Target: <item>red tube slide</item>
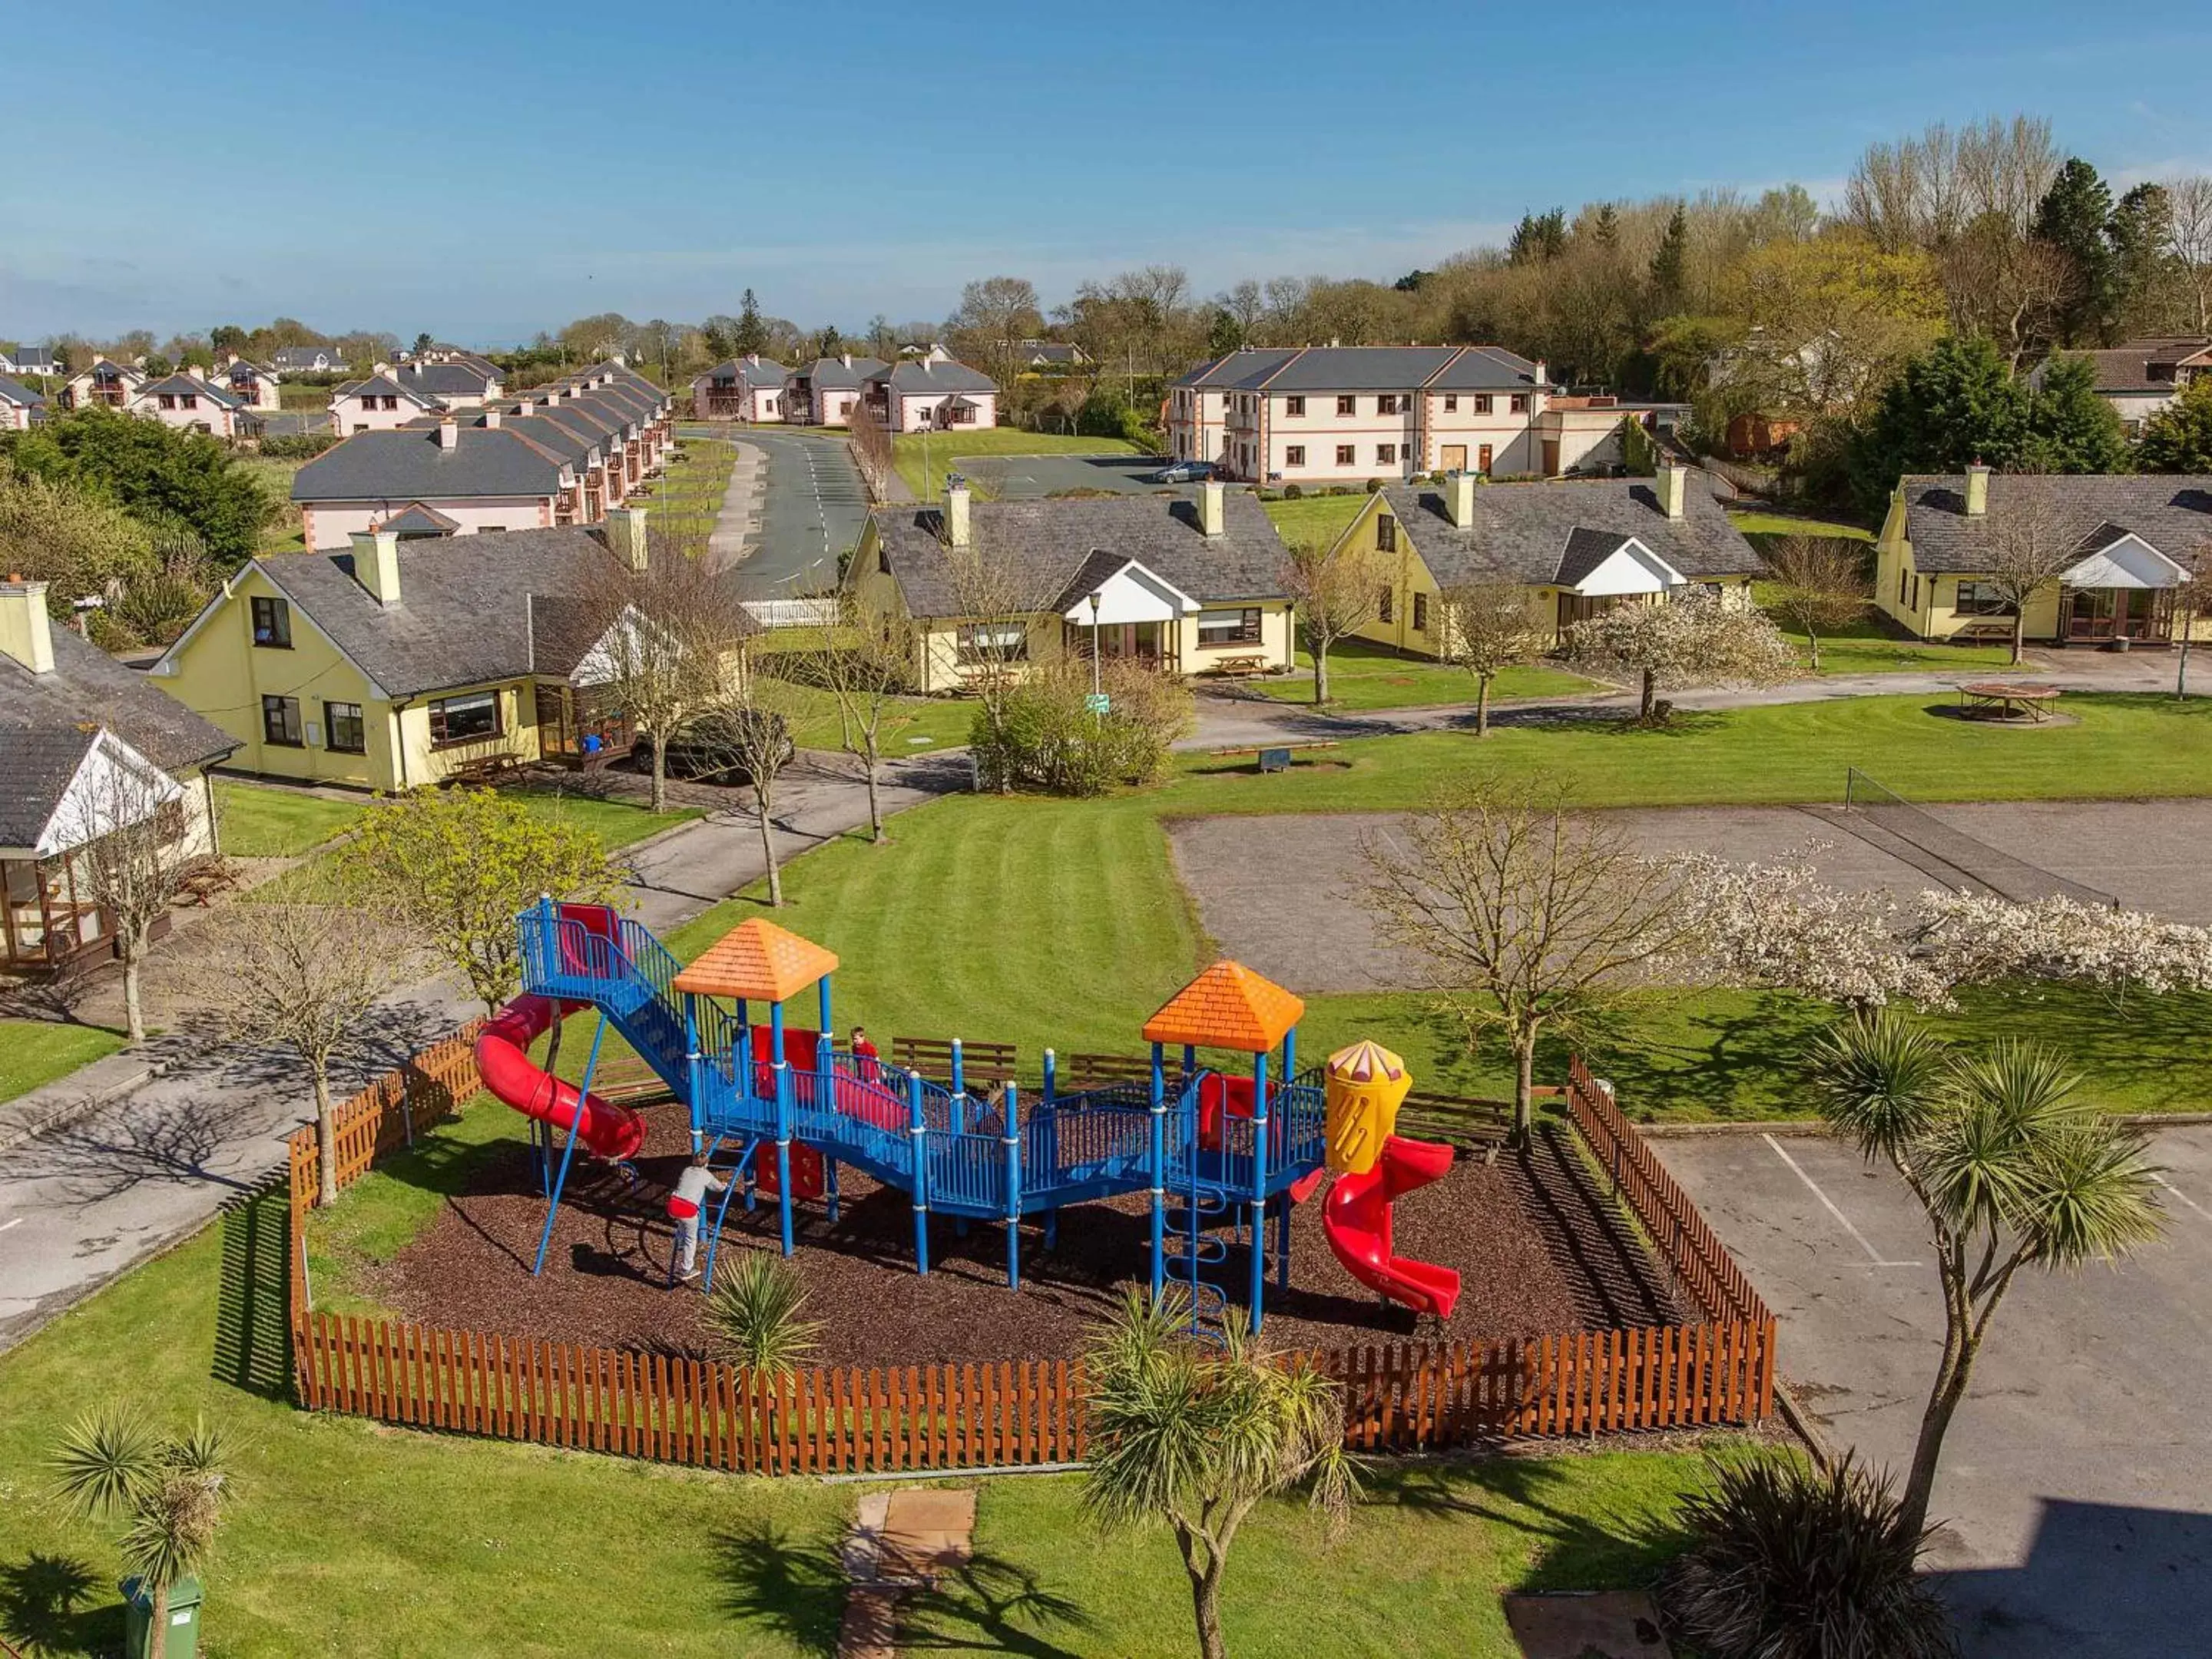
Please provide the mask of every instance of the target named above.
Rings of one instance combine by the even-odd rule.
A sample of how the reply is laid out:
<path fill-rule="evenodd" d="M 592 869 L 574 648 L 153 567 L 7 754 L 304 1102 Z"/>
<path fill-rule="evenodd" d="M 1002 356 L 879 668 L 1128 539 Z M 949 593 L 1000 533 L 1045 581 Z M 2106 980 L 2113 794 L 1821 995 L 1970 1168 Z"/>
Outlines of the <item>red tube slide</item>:
<path fill-rule="evenodd" d="M 484 1086 L 495 1097 L 561 1133 L 574 1127 L 582 1144 L 598 1157 L 611 1160 L 629 1159 L 637 1153 L 644 1142 L 645 1125 L 638 1113 L 592 1095 L 580 1093 L 574 1085 L 555 1078 L 529 1058 L 529 1046 L 553 1024 L 554 1005 L 545 998 L 526 994 L 514 999 L 483 1030 L 475 1044 L 475 1056 Z"/>
<path fill-rule="evenodd" d="M 1419 1312 L 1449 1319 L 1460 1293 L 1460 1274 L 1448 1267 L 1396 1256 L 1393 1252 L 1393 1204 L 1399 1196 L 1442 1177 L 1454 1159 L 1451 1146 L 1391 1137 L 1385 1139 L 1376 1166 L 1365 1173 L 1339 1176 L 1325 1196 L 1322 1212 L 1323 1230 L 1331 1249 L 1347 1271 L 1363 1285 Z"/>

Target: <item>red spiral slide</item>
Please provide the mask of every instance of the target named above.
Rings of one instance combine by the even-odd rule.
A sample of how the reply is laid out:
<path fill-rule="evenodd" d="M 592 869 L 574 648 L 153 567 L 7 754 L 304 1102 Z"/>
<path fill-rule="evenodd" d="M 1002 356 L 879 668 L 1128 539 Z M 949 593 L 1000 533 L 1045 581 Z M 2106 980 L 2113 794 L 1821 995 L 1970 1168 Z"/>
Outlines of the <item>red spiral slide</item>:
<path fill-rule="evenodd" d="M 1323 1200 L 1323 1231 L 1333 1253 L 1358 1282 L 1417 1311 L 1448 1320 L 1460 1292 L 1460 1275 L 1450 1268 L 1395 1255 L 1392 1249 L 1393 1203 L 1399 1196 L 1442 1177 L 1452 1164 L 1451 1146 L 1393 1137 L 1386 1138 L 1375 1167 L 1364 1173 L 1338 1176 Z"/>
<path fill-rule="evenodd" d="M 549 1029 L 556 1017 L 553 1003 L 543 997 L 527 994 L 514 1000 L 483 1029 L 475 1043 L 475 1056 L 484 1086 L 495 1097 L 516 1109 L 562 1132 L 574 1127 L 585 1147 L 604 1159 L 620 1160 L 635 1157 L 644 1143 L 645 1124 L 637 1112 L 579 1091 L 574 1085 L 557 1079 L 529 1058 L 530 1043 Z"/>

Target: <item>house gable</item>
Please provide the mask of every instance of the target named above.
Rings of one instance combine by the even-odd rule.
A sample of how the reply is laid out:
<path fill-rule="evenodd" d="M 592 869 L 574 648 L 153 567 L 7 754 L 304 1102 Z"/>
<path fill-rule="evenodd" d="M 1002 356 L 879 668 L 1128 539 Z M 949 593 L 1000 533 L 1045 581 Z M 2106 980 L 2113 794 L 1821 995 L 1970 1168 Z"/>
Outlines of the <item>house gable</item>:
<path fill-rule="evenodd" d="M 43 828 L 33 850 L 40 858 L 87 845 L 115 830 L 139 823 L 185 793 L 175 779 L 117 735 L 103 728 L 94 738 Z"/>
<path fill-rule="evenodd" d="M 1686 579 L 1636 537 L 1625 538 L 1578 581 L 1561 584 L 1583 597 L 1611 597 L 1656 594 L 1686 585 Z"/>
<path fill-rule="evenodd" d="M 1199 602 L 1132 558 L 1073 598 L 1060 614 L 1070 623 L 1107 626 L 1176 620 L 1200 609 Z M 1091 603 L 1093 595 L 1099 600 L 1095 615 Z"/>
<path fill-rule="evenodd" d="M 2187 579 L 2187 572 L 2181 565 L 2134 532 L 2129 531 L 2102 546 L 2063 574 L 2061 580 L 2069 586 L 2082 588 L 2161 589 L 2177 586 Z"/>

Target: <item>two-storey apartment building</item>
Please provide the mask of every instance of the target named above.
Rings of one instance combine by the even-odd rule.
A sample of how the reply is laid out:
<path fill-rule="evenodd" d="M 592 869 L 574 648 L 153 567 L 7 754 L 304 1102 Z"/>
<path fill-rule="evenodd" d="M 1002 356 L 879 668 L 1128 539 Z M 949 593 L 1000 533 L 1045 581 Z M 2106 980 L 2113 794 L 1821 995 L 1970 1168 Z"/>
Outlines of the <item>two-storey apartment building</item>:
<path fill-rule="evenodd" d="M 264 423 L 249 405 L 226 388 L 203 380 L 188 368 L 149 382 L 136 392 L 128 406 L 132 412 L 180 430 L 199 432 L 226 439 L 258 436 Z"/>

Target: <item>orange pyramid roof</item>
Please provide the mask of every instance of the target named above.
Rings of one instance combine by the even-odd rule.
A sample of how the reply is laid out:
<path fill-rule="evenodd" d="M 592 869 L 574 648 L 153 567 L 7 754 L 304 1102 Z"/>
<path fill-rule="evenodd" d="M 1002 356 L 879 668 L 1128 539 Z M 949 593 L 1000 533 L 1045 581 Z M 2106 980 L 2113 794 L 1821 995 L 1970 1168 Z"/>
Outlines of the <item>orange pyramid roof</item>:
<path fill-rule="evenodd" d="M 832 951 L 757 916 L 738 925 L 678 974 L 672 984 L 680 992 L 781 1002 L 807 988 L 836 969 L 839 959 Z"/>
<path fill-rule="evenodd" d="M 1302 1017 L 1305 1007 L 1301 999 L 1242 964 L 1224 959 L 1209 967 L 1165 1004 L 1144 1024 L 1143 1036 L 1147 1042 L 1225 1048 L 1257 1054 L 1275 1047 Z"/>

